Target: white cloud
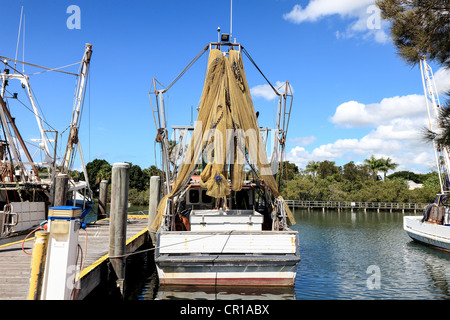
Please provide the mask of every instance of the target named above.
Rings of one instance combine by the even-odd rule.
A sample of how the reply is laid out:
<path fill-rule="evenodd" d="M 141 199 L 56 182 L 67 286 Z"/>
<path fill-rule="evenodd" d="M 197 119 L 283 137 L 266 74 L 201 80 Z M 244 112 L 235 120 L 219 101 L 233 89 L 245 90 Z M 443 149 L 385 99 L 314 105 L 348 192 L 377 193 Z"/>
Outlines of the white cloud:
<path fill-rule="evenodd" d="M 298 146 L 305 146 L 311 144 L 316 141 L 317 138 L 313 136 L 308 136 L 310 137 L 297 137 L 292 139 L 288 139 L 289 141 L 294 143 Z"/>
<path fill-rule="evenodd" d="M 339 39 L 345 39 L 354 37 L 360 35 L 365 39 L 373 38 L 376 42 L 385 43 L 388 41 L 389 37 L 385 31 L 386 26 L 386 22 L 381 19 L 380 10 L 374 4 L 375 0 L 311 0 L 306 7 L 295 5 L 291 11 L 283 15 L 284 19 L 298 24 L 305 22 L 315 22 L 328 16 L 337 15 L 344 19 L 352 19 L 353 22 L 349 24 L 344 31 L 336 31 L 336 37 Z"/>
<path fill-rule="evenodd" d="M 436 85 L 436 89 L 438 93 L 438 94 L 442 94 L 446 93 L 450 91 L 450 69 L 445 68 L 441 68 L 434 74 L 434 78 Z"/>
<path fill-rule="evenodd" d="M 330 122 L 349 128 L 365 126 L 371 130 L 360 138 L 348 139 L 339 139 L 333 142 L 321 145 L 309 151 L 300 145 L 287 152 L 287 160 L 295 163 L 300 167 L 304 167 L 311 160 L 317 161 L 330 160 L 345 163 L 350 161 L 361 162 L 372 155 L 385 158 L 389 157 L 399 164 L 398 170 L 411 170 L 419 172 L 427 172 L 435 167 L 434 153 L 431 144 L 425 142 L 422 136 L 422 130 L 427 126 L 428 121 L 424 97 L 419 95 L 408 95 L 382 99 L 382 102 L 365 105 L 356 101 L 346 102 L 338 106 L 334 116 L 330 118 Z"/>
<path fill-rule="evenodd" d="M 303 8 L 299 5 L 295 5 L 291 11 L 283 16 L 285 19 L 295 23 L 301 23 L 305 21 L 314 22 L 328 15 L 337 14 L 341 16 L 355 15 L 355 13 L 361 11 L 362 8 L 366 8 L 375 2 L 372 0 L 342 0 L 338 1 L 334 0 L 311 0 L 307 6 Z"/>
<path fill-rule="evenodd" d="M 298 146 L 291 149 L 286 155 L 286 159 L 297 164 L 300 168 L 304 168 L 309 161 L 322 161 L 326 160 L 335 161 L 343 160 L 342 164 L 352 161 L 358 162 L 368 158 L 373 154 L 376 158 L 389 157 L 400 166 L 396 170 L 413 170 L 427 172 L 434 168 L 434 154 L 431 145 L 425 143 L 420 139 L 412 140 L 405 140 L 393 138 L 389 139 L 385 139 L 377 138 L 372 132 L 360 139 L 339 139 L 332 143 L 325 144 L 315 148 L 310 152 L 303 147 Z"/>
<path fill-rule="evenodd" d="M 272 88 L 269 84 L 265 84 L 263 85 L 258 85 L 250 89 L 251 94 L 253 98 L 262 98 L 269 101 L 275 99 L 277 96 Z M 283 94 L 285 90 L 285 86 L 284 86 L 286 82 L 276 81 L 275 85 L 274 86 L 277 91 Z M 291 84 L 290 84 L 292 92 L 294 92 L 294 90 Z"/>
<path fill-rule="evenodd" d="M 250 89 L 251 94 L 253 98 L 262 98 L 266 100 L 271 100 L 275 99 L 277 95 L 275 93 L 268 83 L 263 85 L 258 85 Z"/>
<path fill-rule="evenodd" d="M 426 111 L 424 96 L 414 94 L 413 95 L 390 97 L 392 98 L 384 98 L 381 102 L 366 105 L 355 101 L 350 101 L 343 103 L 337 107 L 335 114 L 331 117 L 330 121 L 341 126 L 347 127 L 376 126 L 387 123 L 392 120 L 401 117 L 423 116 Z"/>

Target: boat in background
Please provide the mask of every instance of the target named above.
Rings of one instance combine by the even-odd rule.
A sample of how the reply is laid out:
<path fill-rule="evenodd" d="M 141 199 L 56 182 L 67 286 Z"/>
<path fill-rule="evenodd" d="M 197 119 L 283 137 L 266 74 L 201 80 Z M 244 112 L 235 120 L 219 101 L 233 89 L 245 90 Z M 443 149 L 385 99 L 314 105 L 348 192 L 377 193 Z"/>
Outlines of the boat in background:
<path fill-rule="evenodd" d="M 404 229 L 409 236 L 414 240 L 441 250 L 450 251 L 450 170 L 450 160 L 448 147 L 439 145 L 433 139 L 433 145 L 437 169 L 440 185 L 440 192 L 437 196 L 435 202 L 427 206 L 424 210 L 423 217 L 417 216 L 404 216 Z M 441 129 L 436 124 L 442 108 L 439 101 L 439 96 L 436 87 L 433 74 L 431 67 L 427 63 L 425 57 L 422 57 L 420 64 L 423 86 L 427 109 L 430 128 L 430 132 L 439 135 Z"/>
<path fill-rule="evenodd" d="M 85 181 L 69 178 L 67 204 L 76 205 L 82 208 L 84 217 L 91 209 L 93 204 L 80 144 L 78 140 L 79 121 L 84 100 L 86 83 L 92 51 L 92 45 L 86 44 L 85 51 L 80 66 L 78 73 L 62 71 L 58 68 L 47 68 L 1 56 L 4 67 L 0 76 L 1 83 L 0 104 L 0 238 L 6 238 L 28 232 L 46 222 L 49 207 L 54 205 L 55 187 L 55 180 L 58 174 L 69 174 L 75 158 L 75 147 L 77 147 L 81 158 Z M 41 68 L 46 71 L 62 72 L 77 76 L 77 84 L 72 117 L 69 127 L 70 131 L 65 153 L 62 163 L 58 163 L 57 156 L 57 144 L 58 132 L 48 125 L 38 108 L 34 94 L 30 84 L 29 77 L 22 67 L 22 72 L 18 70 L 16 64 L 28 65 Z M 19 101 L 27 107 L 24 103 L 20 101 L 17 93 L 11 93 L 7 87 L 11 85 L 13 80 L 19 80 L 26 93 L 36 120 L 40 134 L 40 139 L 33 140 L 39 143 L 33 156 L 29 150 L 11 114 L 9 104 L 13 101 Z M 38 152 L 44 155 L 40 161 L 36 161 L 32 158 Z M 22 159 L 25 154 L 27 161 Z"/>
<path fill-rule="evenodd" d="M 240 286 L 294 286 L 300 255 L 298 232 L 288 228 L 296 222 L 277 189 L 281 177 L 282 159 L 292 103 L 292 89 L 287 81 L 283 86 L 284 92 L 280 92 L 269 83 L 278 97 L 278 111 L 271 160 L 266 155 L 267 141 L 262 133 L 268 131 L 259 126 L 245 75 L 242 58 L 243 53 L 254 63 L 250 56 L 241 44 L 231 42 L 231 34 L 219 34 L 219 40 L 208 44 L 170 85 L 162 89 L 156 89 L 159 82 L 154 79 L 150 91 L 150 102 L 154 98 L 156 102 L 152 107 L 157 133 L 156 141 L 161 144 L 165 180 L 162 185 L 164 197 L 160 200 L 155 217 L 149 231 L 155 235 L 155 259 L 160 285 Z M 195 126 L 173 126 L 175 139 L 169 143 L 163 94 L 208 50 L 208 66 L 197 119 Z M 189 133 L 193 137 L 188 141 Z"/>

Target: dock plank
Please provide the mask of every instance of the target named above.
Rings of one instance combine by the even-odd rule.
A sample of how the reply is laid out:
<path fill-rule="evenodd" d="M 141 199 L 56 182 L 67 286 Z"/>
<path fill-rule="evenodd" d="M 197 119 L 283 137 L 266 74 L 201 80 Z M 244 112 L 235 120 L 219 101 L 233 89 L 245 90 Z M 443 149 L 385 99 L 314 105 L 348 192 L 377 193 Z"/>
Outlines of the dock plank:
<path fill-rule="evenodd" d="M 80 230 L 79 237 L 79 243 L 85 256 L 84 264 L 84 268 L 81 273 L 81 288 L 77 299 L 81 299 L 89 294 L 102 280 L 101 266 L 107 262 L 109 246 L 109 219 L 104 219 L 88 225 L 85 231 Z M 0 245 L 0 300 L 24 300 L 28 298 L 29 285 L 29 281 L 31 273 L 31 256 L 23 252 L 22 247 L 22 241 L 18 241 Z M 127 221 L 127 252 L 133 252 L 146 241 L 148 240 L 147 229 L 147 216 L 133 216 L 129 215 Z M 24 249 L 31 254 L 35 238 L 31 237 L 24 244 Z"/>

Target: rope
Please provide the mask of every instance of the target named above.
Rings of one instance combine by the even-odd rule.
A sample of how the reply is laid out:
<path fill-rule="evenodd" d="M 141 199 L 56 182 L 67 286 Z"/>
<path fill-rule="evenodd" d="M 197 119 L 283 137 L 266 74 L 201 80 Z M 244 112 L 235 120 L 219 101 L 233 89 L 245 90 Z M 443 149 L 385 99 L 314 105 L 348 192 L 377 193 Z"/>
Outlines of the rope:
<path fill-rule="evenodd" d="M 163 246 L 156 246 L 152 248 L 142 250 L 133 252 L 134 253 L 129 253 L 122 255 L 113 256 L 109 256 L 110 259 L 120 258 L 127 257 L 133 255 L 155 250 L 158 249 L 177 245 L 199 240 L 201 240 L 212 237 L 217 236 L 217 234 L 213 234 L 211 235 L 210 235 L 194 239 L 176 243 L 171 244 Z M 148 232 L 155 233 L 156 235 L 157 231 L 152 231 L 148 230 Z M 233 231 L 232 229 L 228 234 L 230 236 Z"/>
<path fill-rule="evenodd" d="M 245 48 L 241 46 L 242 50 L 247 57 L 252 63 L 264 78 L 268 83 L 273 90 L 276 95 L 279 96 L 280 96 L 280 94 L 274 87 L 267 78 L 256 64 L 249 54 Z"/>
<path fill-rule="evenodd" d="M 183 70 L 163 91 L 164 92 L 168 91 L 189 69 L 206 51 L 209 47 L 209 45 L 206 45 L 201 51 Z M 156 91 L 156 88 L 155 89 Z"/>
<path fill-rule="evenodd" d="M 63 71 L 57 70 L 65 67 L 56 68 L 51 68 L 40 66 L 38 65 L 25 62 L 14 59 L 12 59 L 2 56 L 0 56 L 0 59 L 22 64 L 40 68 L 45 69 L 50 71 L 54 71 L 72 75 L 77 76 L 79 75 L 74 73 Z M 12 68 L 16 71 L 23 75 L 23 74 L 13 68 L 13 67 L 6 63 L 8 66 Z M 79 63 L 81 63 L 80 61 Z M 64 66 L 66 67 L 68 66 Z"/>
<path fill-rule="evenodd" d="M 27 252 L 24 247 L 24 244 L 28 237 L 35 232 L 41 229 L 43 229 L 42 225 L 41 227 L 40 225 L 39 227 L 33 230 L 26 236 L 22 242 L 22 251 L 28 255 L 32 255 L 32 253 Z"/>

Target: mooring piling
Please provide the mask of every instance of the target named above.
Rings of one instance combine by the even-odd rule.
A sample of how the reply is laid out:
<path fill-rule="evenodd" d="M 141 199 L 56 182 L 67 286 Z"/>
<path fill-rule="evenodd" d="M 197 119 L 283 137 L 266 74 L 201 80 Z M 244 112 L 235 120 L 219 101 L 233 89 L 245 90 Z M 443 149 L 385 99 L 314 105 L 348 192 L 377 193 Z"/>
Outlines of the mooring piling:
<path fill-rule="evenodd" d="M 97 220 L 100 220 L 106 218 L 107 216 L 106 210 L 107 204 L 108 184 L 109 184 L 108 180 L 102 180 L 100 183 L 100 187 L 98 204 L 98 211 Z"/>
<path fill-rule="evenodd" d="M 67 174 L 58 174 L 56 177 L 55 181 L 54 202 L 53 206 L 55 207 L 60 206 L 65 206 L 67 201 L 67 197 L 68 187 L 69 178 Z"/>
<path fill-rule="evenodd" d="M 41 296 L 44 278 L 46 264 L 48 244 L 49 240 L 49 231 L 37 231 L 35 234 L 35 242 L 32 254 L 31 270 L 30 283 L 29 291 L 28 300 L 41 300 Z"/>
<path fill-rule="evenodd" d="M 129 163 L 114 163 L 112 168 L 111 191 L 110 227 L 109 244 L 109 259 L 117 277 L 117 285 L 123 295 L 125 291 L 126 245 L 126 230 L 127 224 L 128 202 L 129 176 Z"/>
<path fill-rule="evenodd" d="M 160 180 L 161 180 L 160 176 L 152 176 L 150 179 L 150 189 L 149 202 L 148 225 L 148 232 L 149 230 L 151 240 L 153 245 L 155 245 L 156 241 L 155 229 L 154 231 L 152 227 L 151 227 L 154 220 L 157 214 L 157 207 L 160 200 L 160 185 L 161 187 Z"/>

